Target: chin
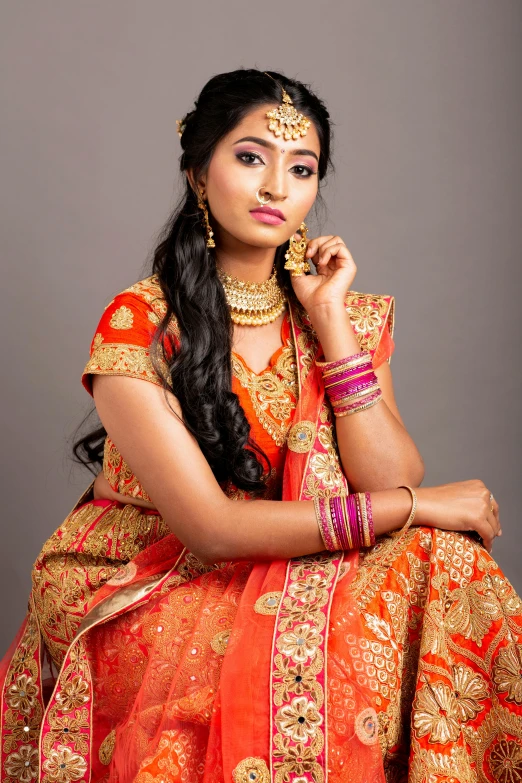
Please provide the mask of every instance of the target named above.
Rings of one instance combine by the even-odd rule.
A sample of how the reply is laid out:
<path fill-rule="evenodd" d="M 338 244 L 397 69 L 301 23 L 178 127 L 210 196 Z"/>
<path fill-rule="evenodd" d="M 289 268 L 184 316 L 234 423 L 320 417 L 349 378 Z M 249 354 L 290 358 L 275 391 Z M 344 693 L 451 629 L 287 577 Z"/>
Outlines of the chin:
<path fill-rule="evenodd" d="M 270 227 L 266 228 L 262 227 L 260 230 L 250 231 L 247 236 L 242 240 L 251 245 L 262 248 L 275 248 L 287 242 L 290 238 L 285 227 L 281 226 L 277 227 Z"/>

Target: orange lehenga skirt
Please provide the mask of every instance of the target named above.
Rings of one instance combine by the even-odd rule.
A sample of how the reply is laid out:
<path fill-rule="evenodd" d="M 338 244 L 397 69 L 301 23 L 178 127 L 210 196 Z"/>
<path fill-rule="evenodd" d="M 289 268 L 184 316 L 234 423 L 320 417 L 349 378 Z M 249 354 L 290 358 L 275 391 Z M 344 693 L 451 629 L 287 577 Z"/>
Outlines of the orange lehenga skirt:
<path fill-rule="evenodd" d="M 1 783 L 93 781 L 112 783 L 314 783 L 409 781 L 413 783 L 515 782 L 522 779 L 522 603 L 489 554 L 467 536 L 421 527 L 383 537 L 369 550 L 329 553 L 265 563 L 227 562 L 207 566 L 198 561 L 165 526 L 158 514 L 126 504 L 92 500 L 89 489 L 45 546 L 34 567 L 29 613 L 1 667 Z M 319 375 L 313 365 L 301 390 L 285 463 L 282 499 L 304 499 L 308 491 L 327 492 L 317 475 L 310 474 L 311 454 L 333 458 Z"/>

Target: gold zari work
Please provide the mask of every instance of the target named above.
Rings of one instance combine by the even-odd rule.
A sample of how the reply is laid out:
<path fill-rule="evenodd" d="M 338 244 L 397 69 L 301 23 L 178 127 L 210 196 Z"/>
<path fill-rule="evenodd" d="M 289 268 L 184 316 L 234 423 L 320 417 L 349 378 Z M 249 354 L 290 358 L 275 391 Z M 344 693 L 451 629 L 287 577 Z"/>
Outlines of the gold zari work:
<path fill-rule="evenodd" d="M 132 311 L 127 306 L 121 305 L 113 314 L 110 320 L 110 325 L 113 329 L 120 330 L 127 330 L 132 328 L 134 319 Z"/>
<path fill-rule="evenodd" d="M 291 423 L 291 414 L 296 404 L 297 380 L 297 374 L 295 350 L 292 343 L 287 343 L 283 348 L 275 364 L 259 374 L 252 372 L 237 355 L 232 355 L 232 371 L 240 383 L 248 392 L 256 416 L 262 426 L 278 446 L 282 446 L 285 442 Z"/>

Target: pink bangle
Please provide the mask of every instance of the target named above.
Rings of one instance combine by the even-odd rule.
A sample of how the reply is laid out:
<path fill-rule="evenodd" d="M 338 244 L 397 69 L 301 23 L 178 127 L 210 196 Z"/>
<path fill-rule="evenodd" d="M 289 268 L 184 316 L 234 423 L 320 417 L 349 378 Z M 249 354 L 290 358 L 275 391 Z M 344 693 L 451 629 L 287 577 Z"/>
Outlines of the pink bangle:
<path fill-rule="evenodd" d="M 338 541 L 337 541 L 330 512 L 329 499 L 320 497 L 314 499 L 315 510 L 321 536 L 326 549 L 329 551 L 337 551 L 341 548 Z"/>
<path fill-rule="evenodd" d="M 322 368 L 323 372 L 327 372 L 338 367 L 340 367 L 349 363 L 353 363 L 360 362 L 364 356 L 364 358 L 369 357 L 371 360 L 371 355 L 369 351 L 363 351 L 356 354 L 337 360 L 331 362 L 323 361 L 325 362 L 317 361 L 316 365 Z"/>
<path fill-rule="evenodd" d="M 337 397 L 331 397 L 330 402 L 334 408 L 341 406 L 359 399 L 362 397 L 380 390 L 380 386 L 378 382 L 372 382 L 372 383 L 356 391 L 346 393 Z"/>
<path fill-rule="evenodd" d="M 354 493 L 355 497 L 357 513 L 357 528 L 359 543 L 359 548 L 364 546 L 363 526 L 362 523 L 361 506 L 360 497 L 359 493 Z"/>
<path fill-rule="evenodd" d="M 346 515 L 345 510 L 343 507 L 341 496 L 335 496 L 330 499 L 332 518 L 335 531 L 340 544 L 341 549 L 346 550 L 350 548 L 347 534 Z"/>
<path fill-rule="evenodd" d="M 370 493 L 361 492 L 327 498 L 319 497 L 314 499 L 314 506 L 321 536 L 325 549 L 329 551 L 347 550 L 375 545 L 375 540 Z"/>
<path fill-rule="evenodd" d="M 348 405 L 333 406 L 333 412 L 336 417 L 340 416 L 349 415 L 363 409 L 370 407 L 382 397 L 382 391 L 379 387 L 379 390 Z"/>
<path fill-rule="evenodd" d="M 347 378 L 354 379 L 367 373 L 373 371 L 373 364 L 370 362 L 366 362 L 353 368 L 340 368 L 330 372 L 330 373 L 323 372 L 322 376 L 326 386 L 330 386 L 336 383 L 343 378 Z"/>
<path fill-rule="evenodd" d="M 359 390 L 370 385 L 373 385 L 379 381 L 373 372 L 372 375 L 358 380 L 357 382 L 345 381 L 334 387 L 329 388 L 325 387 L 326 392 L 331 400 Z"/>

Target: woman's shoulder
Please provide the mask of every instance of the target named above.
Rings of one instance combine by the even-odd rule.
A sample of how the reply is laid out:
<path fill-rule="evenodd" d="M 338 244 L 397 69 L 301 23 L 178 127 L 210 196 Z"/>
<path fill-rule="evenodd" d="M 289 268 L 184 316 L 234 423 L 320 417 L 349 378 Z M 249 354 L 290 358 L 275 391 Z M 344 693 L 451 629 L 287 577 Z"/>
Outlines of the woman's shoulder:
<path fill-rule="evenodd" d="M 89 360 L 83 372 L 82 382 L 87 391 L 92 395 L 92 385 L 90 376 L 94 374 L 129 375 L 161 384 L 161 379 L 154 368 L 150 353 L 155 333 L 167 312 L 168 308 L 157 275 L 152 275 L 137 282 L 118 293 L 106 306 L 95 330 L 91 343 Z M 167 351 L 179 340 L 179 331 L 176 319 L 172 315 L 168 325 L 167 334 L 168 340 L 162 340 Z M 161 362 L 161 356 L 158 352 L 158 362 Z"/>
<path fill-rule="evenodd" d="M 154 313 L 157 317 L 157 323 L 164 316 L 167 310 L 167 305 L 157 275 L 151 275 L 134 283 L 115 295 L 105 308 L 105 311 L 115 307 L 125 307 L 127 303 L 132 307 L 137 307 L 144 312 L 149 312 Z M 151 321 L 156 320 L 149 317 Z"/>

